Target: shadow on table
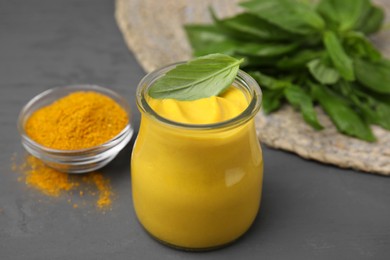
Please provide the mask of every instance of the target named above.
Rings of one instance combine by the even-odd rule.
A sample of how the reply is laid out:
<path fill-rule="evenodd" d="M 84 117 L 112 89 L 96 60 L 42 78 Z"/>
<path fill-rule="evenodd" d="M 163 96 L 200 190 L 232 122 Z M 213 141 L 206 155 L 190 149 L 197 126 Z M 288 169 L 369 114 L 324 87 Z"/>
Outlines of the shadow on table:
<path fill-rule="evenodd" d="M 114 183 L 123 179 L 124 178 L 129 178 L 130 174 L 130 160 L 132 151 L 136 138 L 136 132 L 130 141 L 109 164 L 100 170 L 102 172 L 108 177 L 110 178 L 112 183 Z"/>

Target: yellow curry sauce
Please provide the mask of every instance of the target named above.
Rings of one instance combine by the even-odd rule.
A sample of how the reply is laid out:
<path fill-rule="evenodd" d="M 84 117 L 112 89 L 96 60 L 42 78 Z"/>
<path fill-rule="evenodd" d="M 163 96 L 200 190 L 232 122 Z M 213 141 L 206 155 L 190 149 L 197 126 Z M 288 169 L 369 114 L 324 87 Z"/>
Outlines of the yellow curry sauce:
<path fill-rule="evenodd" d="M 259 209 L 262 188 L 263 164 L 261 151 L 254 128 L 253 118 L 247 122 L 236 126 L 212 130 L 198 130 L 176 127 L 165 124 L 143 112 L 140 130 L 132 156 L 132 182 L 134 206 L 139 220 L 150 234 L 163 242 L 183 248 L 196 249 L 212 248 L 226 244 L 238 238 L 250 227 Z M 240 89 L 231 87 L 221 95 L 192 101 L 180 101 L 172 99 L 149 99 L 148 103 L 154 111 L 163 117 L 176 122 L 191 124 L 214 124 L 234 118 L 243 112 L 248 105 L 247 99 Z"/>

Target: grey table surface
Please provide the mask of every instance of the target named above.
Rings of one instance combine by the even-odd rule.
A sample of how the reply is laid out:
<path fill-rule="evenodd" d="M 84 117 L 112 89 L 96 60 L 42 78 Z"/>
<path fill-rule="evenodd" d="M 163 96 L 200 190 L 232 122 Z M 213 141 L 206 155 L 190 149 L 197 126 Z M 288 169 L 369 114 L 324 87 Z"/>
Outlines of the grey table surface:
<path fill-rule="evenodd" d="M 134 139 L 103 172 L 111 181 L 115 196 L 111 210 L 103 214 L 92 206 L 75 209 L 63 198 L 50 198 L 25 186 L 10 168 L 12 155 L 23 153 L 16 127 L 16 118 L 22 106 L 35 95 L 51 87 L 80 83 L 91 83 L 109 87 L 119 92 L 130 101 L 134 112 L 133 122 L 136 129 L 139 125 L 140 116 L 135 106 L 134 98 L 136 86 L 144 73 L 125 44 L 114 20 L 114 3 L 109 0 L 69 0 L 65 1 L 55 0 L 0 0 L 0 160 L 0 259 L 229 259 L 390 259 L 390 178 L 382 177 L 334 167 L 304 160 L 295 155 L 263 146 L 265 166 L 265 176 L 261 210 L 253 226 L 245 236 L 231 246 L 215 251 L 200 253 L 191 253 L 175 250 L 162 245 L 151 239 L 142 229 L 136 219 L 132 203 L 129 160 Z"/>

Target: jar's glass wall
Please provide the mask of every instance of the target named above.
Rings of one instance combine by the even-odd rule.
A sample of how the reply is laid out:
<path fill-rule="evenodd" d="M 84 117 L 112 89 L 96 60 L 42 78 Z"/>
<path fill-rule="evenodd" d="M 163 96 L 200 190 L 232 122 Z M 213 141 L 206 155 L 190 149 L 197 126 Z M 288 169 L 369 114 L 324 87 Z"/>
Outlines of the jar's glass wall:
<path fill-rule="evenodd" d="M 261 151 L 255 130 L 253 117 L 259 109 L 261 101 L 261 93 L 256 83 L 241 72 L 234 83 L 237 88 L 241 88 L 248 99 L 248 106 L 242 114 L 230 120 L 209 125 L 189 125 L 171 121 L 161 117 L 148 106 L 145 94 L 148 87 L 154 82 L 155 78 L 165 73 L 165 68 L 148 76 L 140 83 L 137 99 L 141 114 L 141 124 L 138 136 L 133 150 L 131 167 L 133 200 L 136 213 L 141 224 L 152 236 L 163 242 L 176 247 L 193 250 L 199 250 L 217 247 L 230 243 L 240 237 L 252 224 L 257 214 L 260 203 L 263 174 L 263 163 Z"/>

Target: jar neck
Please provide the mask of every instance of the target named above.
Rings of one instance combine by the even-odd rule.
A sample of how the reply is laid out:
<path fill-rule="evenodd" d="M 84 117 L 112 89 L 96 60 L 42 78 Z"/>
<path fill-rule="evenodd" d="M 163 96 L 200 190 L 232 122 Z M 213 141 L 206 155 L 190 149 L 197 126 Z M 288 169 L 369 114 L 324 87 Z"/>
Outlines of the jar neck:
<path fill-rule="evenodd" d="M 252 119 L 260 109 L 262 101 L 262 93 L 260 88 L 256 81 L 253 78 L 243 71 L 239 70 L 237 75 L 232 85 L 242 91 L 248 101 L 248 105 L 243 112 L 239 114 L 239 115 L 227 120 L 215 123 L 207 124 L 191 124 L 178 122 L 170 120 L 159 115 L 157 111 L 153 110 L 151 106 L 148 103 L 149 98 L 148 93 L 150 87 L 161 77 L 181 63 L 176 63 L 164 67 L 148 74 L 141 80 L 137 88 L 136 99 L 138 107 L 143 116 L 147 117 L 151 120 L 157 121 L 157 122 L 171 127 L 190 130 L 212 130 L 230 128 L 234 128 L 244 124 Z"/>

